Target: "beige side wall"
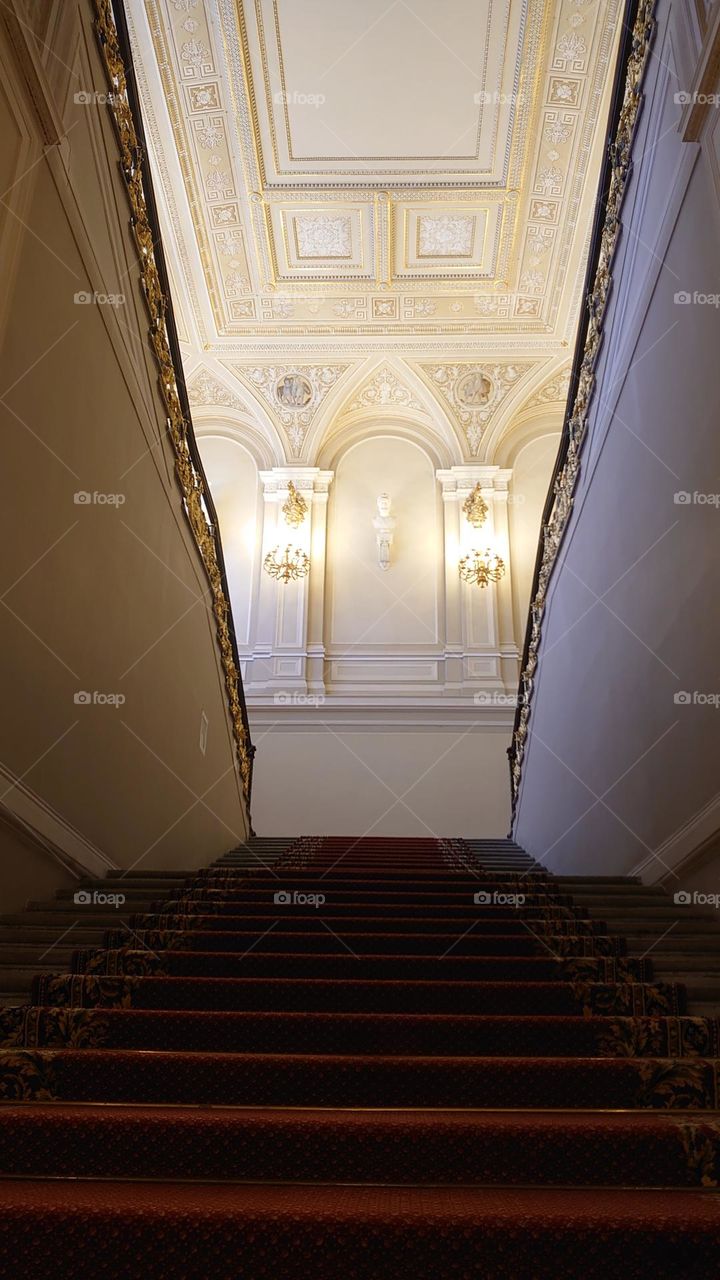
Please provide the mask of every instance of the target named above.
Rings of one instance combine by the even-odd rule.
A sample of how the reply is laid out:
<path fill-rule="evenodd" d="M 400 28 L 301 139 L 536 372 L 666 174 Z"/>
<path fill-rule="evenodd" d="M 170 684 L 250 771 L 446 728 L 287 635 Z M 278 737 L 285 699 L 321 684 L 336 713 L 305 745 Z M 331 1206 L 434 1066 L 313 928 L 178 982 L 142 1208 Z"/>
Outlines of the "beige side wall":
<path fill-rule="evenodd" d="M 641 874 L 648 881 L 663 879 L 673 892 L 701 880 L 720 886 L 720 862 L 693 863 L 692 854 L 720 832 L 718 761 L 720 753 L 720 679 L 718 671 L 718 599 L 720 595 L 720 362 L 720 110 L 707 101 L 697 142 L 684 139 L 686 113 L 682 99 L 692 91 L 701 44 L 690 5 L 659 1 L 655 44 L 649 63 L 631 178 L 622 211 L 623 220 L 589 426 L 572 515 L 548 595 L 519 801 L 517 839 L 554 872 Z"/>
<path fill-rule="evenodd" d="M 103 103 L 74 101 L 75 93 L 107 92 L 86 0 L 53 8 L 46 47 L 39 60 L 12 47 L 0 22 L 4 73 L 0 87 L 0 270 L 7 287 L 0 314 L 0 406 L 5 444 L 0 533 L 0 638 L 4 692 L 0 730 L 1 808 L 30 793 L 57 824 L 76 829 L 105 865 L 197 866 L 244 838 L 247 826 L 205 576 L 181 508 L 153 356 L 147 340 L 148 324 L 109 108 Z M 15 859 L 0 865 L 0 895 L 14 895 L 19 875 Z M 124 697 L 123 705 L 75 702 L 79 692 Z M 124 296 L 121 304 L 76 302 L 77 293 Z M 198 748 L 202 711 L 209 721 L 206 755 Z M 53 117 L 62 135 L 58 145 L 45 145 Z M 119 496 L 112 501 L 75 501 L 79 493 Z"/>
<path fill-rule="evenodd" d="M 41 900 L 53 897 L 57 889 L 70 888 L 76 883 L 77 877 L 31 837 L 20 832 L 8 822 L 0 819 L 0 885 L 2 890 L 0 908 L 3 913 L 12 913 L 22 911 L 29 900 Z"/>

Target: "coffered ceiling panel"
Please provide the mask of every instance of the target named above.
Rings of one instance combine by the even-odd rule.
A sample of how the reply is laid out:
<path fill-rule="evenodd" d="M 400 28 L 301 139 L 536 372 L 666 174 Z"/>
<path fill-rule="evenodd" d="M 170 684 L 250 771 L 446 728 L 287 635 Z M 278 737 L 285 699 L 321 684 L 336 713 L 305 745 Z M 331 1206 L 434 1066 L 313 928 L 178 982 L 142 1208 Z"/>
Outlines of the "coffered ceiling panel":
<path fill-rule="evenodd" d="M 420 370 L 454 433 L 461 427 L 474 457 L 494 431 L 495 415 L 515 402 L 515 389 L 501 398 L 498 370 L 528 371 L 528 396 L 536 390 L 533 373 L 568 357 L 578 316 L 619 24 L 620 0 L 217 0 L 126 0 L 156 190 L 190 368 L 215 360 L 223 365 L 241 400 L 248 396 L 247 368 L 298 370 L 343 369 L 349 395 L 367 357 L 390 355 Z M 463 404 L 461 391 L 429 370 L 464 366 L 489 370 L 495 393 L 482 406 Z M 284 405 L 293 453 L 305 447 L 311 406 Z M 252 387 L 277 418 L 277 381 Z"/>
<path fill-rule="evenodd" d="M 370 202 L 355 202 L 329 207 L 321 203 L 291 201 L 287 203 L 274 202 L 269 208 L 270 227 L 275 258 L 276 279 L 283 281 L 306 278 L 343 280 L 351 278 L 372 281 L 374 277 L 374 209 Z"/>
<path fill-rule="evenodd" d="M 362 0 L 257 0 L 239 5 L 246 38 L 245 75 L 254 100 L 265 186 L 333 182 L 366 184 L 368 175 L 385 184 L 438 181 L 488 186 L 504 183 L 512 139 L 528 4 L 501 0 L 414 0 Z M 428 99 L 440 87 L 442 93 L 430 111 Z"/>

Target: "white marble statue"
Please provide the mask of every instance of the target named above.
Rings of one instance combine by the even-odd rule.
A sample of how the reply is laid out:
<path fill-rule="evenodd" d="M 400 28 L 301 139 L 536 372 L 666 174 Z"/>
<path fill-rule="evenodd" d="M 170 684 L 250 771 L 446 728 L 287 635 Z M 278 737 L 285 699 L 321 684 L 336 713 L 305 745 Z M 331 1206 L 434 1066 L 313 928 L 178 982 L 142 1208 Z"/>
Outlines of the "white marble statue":
<path fill-rule="evenodd" d="M 390 556 L 397 520 L 391 513 L 392 500 L 388 494 L 381 494 L 377 499 L 377 509 L 378 513 L 373 520 L 373 524 L 376 531 L 376 538 L 378 550 L 378 562 L 382 570 L 388 570 L 390 563 Z"/>

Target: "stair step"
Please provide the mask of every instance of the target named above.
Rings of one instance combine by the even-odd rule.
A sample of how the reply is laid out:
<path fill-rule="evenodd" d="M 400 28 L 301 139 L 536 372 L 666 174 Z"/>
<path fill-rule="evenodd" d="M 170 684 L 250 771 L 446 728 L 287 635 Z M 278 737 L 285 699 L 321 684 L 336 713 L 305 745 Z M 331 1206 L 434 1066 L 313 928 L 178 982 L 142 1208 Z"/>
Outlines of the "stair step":
<path fill-rule="evenodd" d="M 708 1192 L 611 1189 L 500 1189 L 461 1187 L 407 1188 L 281 1185 L 20 1181 L 0 1185 L 7 1273 L 17 1269 L 17 1259 L 26 1257 L 30 1239 L 35 1276 L 58 1274 L 58 1240 L 64 1257 L 80 1260 L 100 1255 L 106 1280 L 136 1275 L 139 1256 L 144 1280 L 177 1275 L 186 1280 L 206 1280 L 208 1275 L 238 1275 L 238 1258 L 244 1274 L 257 1280 L 280 1273 L 283 1280 L 307 1280 L 310 1259 L 314 1280 L 336 1280 L 339 1273 L 361 1280 L 387 1276 L 412 1276 L 414 1280 L 431 1280 L 452 1275 L 557 1279 L 559 1257 L 566 1274 L 594 1280 L 611 1273 L 632 1280 L 645 1275 L 701 1280 L 720 1272 L 720 1243 L 717 1199 Z M 44 1219 L 53 1224 L 50 1231 L 37 1230 Z M 79 1265 L 65 1275 L 83 1275 Z"/>
<path fill-rule="evenodd" d="M 611 1186 L 621 1180 L 625 1186 L 696 1187 L 699 1174 L 690 1167 L 678 1123 L 660 1114 L 596 1112 L 559 1115 L 534 1111 L 367 1111 L 169 1107 L 100 1107 L 84 1104 L 37 1105 L 32 1108 L 7 1106 L 0 1111 L 0 1174 L 5 1175 L 133 1179 L 141 1168 L 145 1179 L 238 1179 L 259 1182 L 301 1181 L 388 1184 L 449 1183 L 514 1186 L 531 1181 L 541 1186 L 566 1184 L 568 1151 L 572 1152 L 573 1176 L 581 1186 Z"/>
<path fill-rule="evenodd" d="M 21 925 L 27 922 L 28 928 L 40 926 L 51 926 L 53 930 L 76 925 L 94 928 L 104 928 L 117 927 L 120 920 L 128 920 L 135 909 L 131 907 L 126 910 L 112 908 L 104 911 L 84 908 L 80 914 L 77 909 L 71 910 L 65 905 L 52 905 L 48 908 L 38 909 L 28 909 L 26 913 L 7 913 L 0 916 L 0 925 Z"/>
<path fill-rule="evenodd" d="M 3 945 L 0 941 L 0 970 L 7 966 L 28 964 L 35 965 L 45 963 L 45 967 L 56 967 L 61 963 L 68 963 L 76 946 L 62 945 L 54 941 L 49 943 L 40 945 L 29 942 L 18 942 L 11 945 Z"/>
<path fill-rule="evenodd" d="M 459 1059 L 461 1071 L 473 1060 L 498 1058 L 529 1061 L 539 1059 L 650 1058 L 686 1052 L 692 1057 L 714 1055 L 720 1047 L 720 1018 L 713 1017 L 701 1024 L 694 1018 L 579 1016 L 579 1011 L 565 1016 L 488 1014 L 309 1013 L 305 1012 L 149 1010 L 138 1008 L 58 1008 L 20 1005 L 2 1020 L 0 1047 L 65 1048 L 91 1047 L 106 1050 L 188 1052 L 245 1055 L 349 1055 L 369 1061 L 378 1056 L 406 1059 Z"/>
<path fill-rule="evenodd" d="M 23 923 L 15 925 L 0 924 L 0 947 L 6 947 L 17 943 L 38 946 L 49 945 L 57 942 L 62 931 L 57 928 L 51 928 Z M 66 945 L 85 946 L 102 945 L 107 929 L 79 925 L 66 935 L 63 940 Z"/>
<path fill-rule="evenodd" d="M 714 1110 L 717 1104 L 713 1061 L 693 1058 L 694 1079 L 674 1095 L 667 1090 L 667 1080 L 678 1072 L 672 1058 L 609 1058 L 415 1057 L 306 1054 L 180 1052 L 58 1048 L 25 1050 L 0 1049 L 0 1070 L 9 1062 L 11 1074 L 17 1072 L 25 1054 L 46 1095 L 59 1101 L 272 1106 L 314 1106 L 320 1097 L 326 1107 L 449 1108 L 453 1107 L 572 1110 L 594 1108 L 684 1110 L 691 1104 L 698 1110 Z"/>
<path fill-rule="evenodd" d="M 83 1274 L 83 1259 L 103 1248 L 103 1276 L 134 1274 L 140 1257 L 144 1280 L 179 1275 L 242 1274 L 335 1280 L 339 1273 L 375 1280 L 384 1275 L 497 1277 L 620 1276 L 720 1275 L 720 1200 L 701 1188 L 701 1180 L 720 1182 L 716 1041 L 720 1011 L 720 912 L 676 905 L 666 889 L 629 876 L 551 876 L 511 841 L 357 840 L 346 836 L 297 844 L 290 838 L 253 838 L 204 869 L 138 867 L 84 879 L 50 899 L 0 917 L 0 1074 L 7 1099 L 0 1109 L 0 1275 L 30 1240 L 37 1275 L 58 1272 L 58 1240 Z M 630 966 L 592 963 L 561 969 L 554 957 L 554 935 L 587 934 L 595 921 L 597 946 L 607 932 L 627 938 Z M 86 951 L 77 966 L 140 966 L 154 941 L 162 967 L 142 978 L 68 976 L 75 951 Z M 323 910 L 273 902 L 278 889 L 326 892 Z M 524 909 L 472 900 L 483 888 L 527 895 Z M 122 906 L 74 901 L 77 893 L 124 895 Z M 167 927 L 194 935 L 176 949 L 156 933 Z M 107 932 L 123 957 L 102 958 Z M 174 905 L 197 887 L 211 896 Z"/>

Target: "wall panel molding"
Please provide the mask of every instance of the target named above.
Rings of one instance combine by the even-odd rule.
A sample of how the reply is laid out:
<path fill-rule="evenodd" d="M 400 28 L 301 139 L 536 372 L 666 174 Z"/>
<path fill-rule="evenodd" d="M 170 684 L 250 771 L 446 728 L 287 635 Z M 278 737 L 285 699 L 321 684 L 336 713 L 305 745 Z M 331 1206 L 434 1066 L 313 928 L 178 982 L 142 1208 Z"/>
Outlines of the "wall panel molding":
<path fill-rule="evenodd" d="M 109 869 L 117 869 L 118 864 L 108 857 L 71 824 L 55 809 L 28 786 L 22 779 L 0 763 L 0 812 L 9 823 L 30 838 L 32 842 L 51 856 L 67 870 L 79 878 L 85 875 L 104 876 Z"/>

